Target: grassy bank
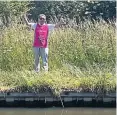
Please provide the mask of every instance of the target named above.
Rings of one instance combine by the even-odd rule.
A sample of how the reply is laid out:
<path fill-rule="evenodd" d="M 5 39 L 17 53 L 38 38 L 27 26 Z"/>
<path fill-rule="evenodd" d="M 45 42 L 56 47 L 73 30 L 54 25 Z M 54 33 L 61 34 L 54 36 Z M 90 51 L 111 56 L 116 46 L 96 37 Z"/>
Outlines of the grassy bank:
<path fill-rule="evenodd" d="M 115 50 L 115 29 L 112 25 L 101 22 L 96 22 L 93 25 L 89 20 L 89 22 L 79 25 L 77 29 L 70 28 L 62 29 L 56 29 L 50 34 L 49 41 L 49 72 L 47 73 L 42 72 L 38 74 L 33 72 L 33 54 L 32 50 L 33 36 L 33 31 L 27 29 L 25 25 L 14 25 L 9 28 L 5 28 L 0 38 L 1 42 L 0 51 L 0 81 L 1 90 L 10 89 L 14 88 L 18 91 L 30 91 L 37 92 L 40 90 L 51 90 L 56 93 L 60 92 L 65 89 L 72 89 L 80 91 L 86 91 L 90 92 L 101 91 L 106 91 L 111 92 L 115 91 L 116 84 L 115 77 L 115 59 L 116 55 Z"/>

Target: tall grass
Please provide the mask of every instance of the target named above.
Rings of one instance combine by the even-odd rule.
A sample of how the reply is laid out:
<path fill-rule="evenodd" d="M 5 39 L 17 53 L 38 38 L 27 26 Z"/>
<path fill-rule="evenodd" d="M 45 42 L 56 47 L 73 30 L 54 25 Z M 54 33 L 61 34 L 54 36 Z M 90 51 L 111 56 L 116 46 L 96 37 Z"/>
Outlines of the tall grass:
<path fill-rule="evenodd" d="M 33 34 L 34 36 L 33 30 L 27 29 L 26 25 L 20 25 L 15 24 L 12 26 L 3 30 L 0 39 L 1 43 L 0 50 L 0 67 L 1 71 L 0 76 L 0 83 L 2 87 L 13 87 L 17 86 L 34 87 L 39 87 L 42 85 L 50 87 L 53 89 L 60 90 L 64 88 L 68 88 L 68 89 L 72 88 L 76 89 L 80 88 L 84 89 L 87 87 L 90 89 L 96 89 L 96 87 L 101 87 L 106 88 L 106 90 L 115 90 L 115 59 L 116 55 L 115 50 L 116 43 L 115 42 L 115 27 L 110 24 L 101 21 L 92 23 L 91 21 L 87 21 L 81 24 L 77 27 L 73 28 L 60 28 L 56 29 L 50 34 L 49 39 L 49 74 L 39 73 L 41 74 L 32 73 L 34 60 L 32 48 L 33 40 Z"/>

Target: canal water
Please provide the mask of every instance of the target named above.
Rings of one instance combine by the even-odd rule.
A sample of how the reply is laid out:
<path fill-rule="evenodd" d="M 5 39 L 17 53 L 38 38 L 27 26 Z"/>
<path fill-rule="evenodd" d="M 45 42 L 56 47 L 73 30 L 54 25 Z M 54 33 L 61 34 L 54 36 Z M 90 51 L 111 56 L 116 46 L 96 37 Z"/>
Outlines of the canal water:
<path fill-rule="evenodd" d="M 116 109 L 114 108 L 64 108 L 66 109 L 58 108 L 41 108 L 43 109 L 37 108 L 0 108 L 0 115 L 116 115 Z"/>

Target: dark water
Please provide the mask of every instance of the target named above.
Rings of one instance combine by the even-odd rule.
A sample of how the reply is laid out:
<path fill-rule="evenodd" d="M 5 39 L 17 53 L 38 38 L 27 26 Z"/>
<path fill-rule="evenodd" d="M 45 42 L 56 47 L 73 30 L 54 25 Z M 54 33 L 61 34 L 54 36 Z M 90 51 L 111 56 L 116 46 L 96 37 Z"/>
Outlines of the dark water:
<path fill-rule="evenodd" d="M 33 109 L 23 108 L 0 108 L 0 115 L 116 115 L 116 109 L 114 108 L 67 108 L 63 109 L 59 108 L 40 109 L 41 108 L 37 109 L 39 108 L 34 109 L 33 107 Z"/>

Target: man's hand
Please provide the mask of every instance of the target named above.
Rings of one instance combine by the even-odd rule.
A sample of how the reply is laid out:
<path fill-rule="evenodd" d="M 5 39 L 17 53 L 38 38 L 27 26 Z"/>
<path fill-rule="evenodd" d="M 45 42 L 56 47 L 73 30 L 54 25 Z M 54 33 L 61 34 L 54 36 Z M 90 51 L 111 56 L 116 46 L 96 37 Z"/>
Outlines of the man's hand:
<path fill-rule="evenodd" d="M 60 18 L 60 24 L 63 25 L 65 24 L 65 20 L 62 18 Z"/>
<path fill-rule="evenodd" d="M 30 22 L 29 24 L 27 17 L 27 14 L 25 12 L 24 17 L 25 21 L 28 26 L 30 26 Z"/>
<path fill-rule="evenodd" d="M 60 18 L 60 20 L 55 26 L 55 28 L 57 28 L 61 26 L 66 24 L 64 19 L 62 18 Z"/>

